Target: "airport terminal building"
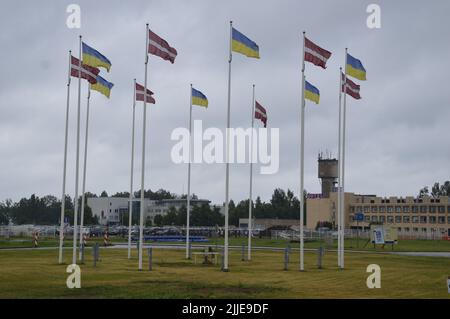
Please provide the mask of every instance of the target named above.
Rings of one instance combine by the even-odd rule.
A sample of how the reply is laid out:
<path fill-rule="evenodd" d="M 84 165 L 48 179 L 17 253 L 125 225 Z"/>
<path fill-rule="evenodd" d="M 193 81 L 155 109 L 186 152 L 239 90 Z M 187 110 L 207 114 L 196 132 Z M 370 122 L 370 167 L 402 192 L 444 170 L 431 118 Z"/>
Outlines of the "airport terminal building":
<path fill-rule="evenodd" d="M 420 198 L 411 196 L 403 197 L 380 197 L 373 195 L 364 195 L 352 193 L 344 193 L 344 210 L 345 228 L 350 229 L 368 229 L 371 223 L 377 223 L 391 225 L 397 228 L 399 235 L 428 238 L 436 236 L 450 236 L 450 201 L 448 196 L 437 197 L 425 196 Z M 337 226 L 337 199 L 338 195 L 336 191 L 337 175 L 337 159 L 323 159 L 319 157 L 319 177 L 322 181 L 322 193 L 308 196 L 307 205 L 306 228 L 315 229 L 319 222 L 329 222 Z"/>
<path fill-rule="evenodd" d="M 129 198 L 121 197 L 100 197 L 96 198 L 87 198 L 87 205 L 91 208 L 93 216 L 98 216 L 100 224 L 105 225 L 110 225 L 123 224 L 122 219 L 124 215 L 128 213 L 129 209 Z M 144 199 L 145 207 L 145 214 L 144 218 L 149 218 L 153 219 L 156 215 L 165 215 L 170 209 L 172 207 L 179 209 L 183 206 L 187 205 L 187 199 L 170 199 L 156 200 Z M 206 204 L 210 204 L 210 201 L 205 199 L 190 199 L 191 208 L 198 205 Z M 133 199 L 133 215 L 140 212 L 140 199 Z"/>

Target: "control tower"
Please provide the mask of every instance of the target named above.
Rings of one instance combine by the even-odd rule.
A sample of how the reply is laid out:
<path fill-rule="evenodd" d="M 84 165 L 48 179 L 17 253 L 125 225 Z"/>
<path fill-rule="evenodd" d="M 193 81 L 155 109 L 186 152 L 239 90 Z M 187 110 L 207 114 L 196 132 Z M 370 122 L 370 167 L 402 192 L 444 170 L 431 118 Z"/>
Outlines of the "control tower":
<path fill-rule="evenodd" d="M 338 173 L 338 160 L 329 156 L 323 157 L 323 153 L 319 153 L 318 160 L 318 176 L 321 181 L 321 185 L 322 195 L 324 198 L 328 198 L 330 193 L 334 191 L 337 185 Z"/>

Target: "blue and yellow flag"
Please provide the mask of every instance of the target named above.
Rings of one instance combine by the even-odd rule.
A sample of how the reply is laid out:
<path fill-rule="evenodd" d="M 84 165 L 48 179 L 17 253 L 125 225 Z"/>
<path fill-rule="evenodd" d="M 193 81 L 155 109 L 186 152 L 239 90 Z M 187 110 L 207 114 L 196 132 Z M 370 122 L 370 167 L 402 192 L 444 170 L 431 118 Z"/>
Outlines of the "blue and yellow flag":
<path fill-rule="evenodd" d="M 114 84 L 105 80 L 105 79 L 100 76 L 97 76 L 97 83 L 92 85 L 91 84 L 91 89 L 99 92 L 106 96 L 108 98 L 110 98 L 110 93 L 112 88 Z"/>
<path fill-rule="evenodd" d="M 234 28 L 232 28 L 232 51 L 240 53 L 248 57 L 259 58 L 260 58 L 259 53 L 259 48 L 257 44 L 238 31 Z"/>
<path fill-rule="evenodd" d="M 317 104 L 319 104 L 320 97 L 320 93 L 318 89 L 305 80 L 305 98 Z"/>
<path fill-rule="evenodd" d="M 192 104 L 195 105 L 202 106 L 207 108 L 208 106 L 208 101 L 206 96 L 201 92 L 193 88 L 192 89 Z"/>
<path fill-rule="evenodd" d="M 366 71 L 361 62 L 361 61 L 351 56 L 351 55 L 347 53 L 347 57 L 346 74 L 360 80 L 366 80 Z"/>
<path fill-rule="evenodd" d="M 94 67 L 102 67 L 106 69 L 109 73 L 109 71 L 111 67 L 111 63 L 106 57 L 96 50 L 89 46 L 83 42 L 82 45 L 82 60 L 84 64 Z"/>

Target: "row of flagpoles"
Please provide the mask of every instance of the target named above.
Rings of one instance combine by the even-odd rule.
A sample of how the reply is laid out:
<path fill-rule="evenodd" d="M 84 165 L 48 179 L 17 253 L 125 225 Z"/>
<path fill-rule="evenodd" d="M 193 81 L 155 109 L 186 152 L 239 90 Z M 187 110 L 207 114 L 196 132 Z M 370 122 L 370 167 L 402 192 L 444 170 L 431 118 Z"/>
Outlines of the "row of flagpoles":
<path fill-rule="evenodd" d="M 109 98 L 113 84 L 107 81 L 99 75 L 100 71 L 99 67 L 105 68 L 109 72 L 111 66 L 111 62 L 99 52 L 82 41 L 81 35 L 79 38 L 79 55 L 78 59 L 72 56 L 72 52 L 69 50 L 69 63 L 67 87 L 66 119 L 65 124 L 65 136 L 64 157 L 61 207 L 60 226 L 59 263 L 63 263 L 63 241 L 64 237 L 66 181 L 67 154 L 68 144 L 68 135 L 70 100 L 70 95 L 71 77 L 78 78 L 77 120 L 76 157 L 75 187 L 74 220 L 73 240 L 72 263 L 76 263 L 77 242 L 78 228 L 78 196 L 79 176 L 80 130 L 81 100 L 81 78 L 88 81 L 87 105 L 86 114 L 86 125 L 83 169 L 82 190 L 81 211 L 79 233 L 80 245 L 83 245 L 83 236 L 82 232 L 84 220 L 86 175 L 89 119 L 89 114 L 91 90 L 97 91 Z M 80 251 L 80 259 L 82 257 Z"/>
<path fill-rule="evenodd" d="M 109 98 L 113 84 L 99 76 L 99 67 L 103 67 L 109 72 L 112 64 L 105 56 L 83 42 L 80 35 L 79 44 L 79 58 L 74 58 L 69 50 L 69 71 L 67 89 L 66 119 L 62 195 L 59 260 L 62 264 L 66 175 L 70 91 L 71 77 L 78 77 L 77 131 L 74 221 L 74 229 L 72 263 L 76 264 L 77 239 L 79 163 L 80 115 L 81 78 L 89 82 L 87 97 L 86 122 L 80 227 L 79 226 L 80 245 L 84 245 L 82 231 L 84 219 L 89 113 L 91 90 L 96 90 Z M 150 30 L 147 23 L 144 69 L 144 86 L 134 81 L 132 120 L 129 210 L 128 258 L 131 258 L 131 236 L 133 205 L 133 184 L 135 140 L 135 110 L 137 101 L 143 101 L 142 147 L 138 259 L 138 269 L 142 271 L 143 234 L 145 209 L 144 205 L 145 185 L 145 158 L 147 113 L 146 104 L 155 104 L 154 93 L 148 89 L 148 70 L 149 54 L 157 56 L 174 64 L 178 52 L 169 43 Z M 348 79 L 348 75 L 361 80 L 366 80 L 366 72 L 360 60 L 352 57 L 345 48 L 345 73 L 340 67 L 339 91 L 338 192 L 338 267 L 344 269 L 344 199 L 346 94 L 360 100 L 360 86 Z M 320 91 L 305 79 L 305 61 L 325 69 L 327 61 L 332 53 L 320 47 L 308 39 L 303 31 L 303 46 L 301 72 L 302 94 L 300 120 L 300 270 L 304 272 L 304 187 L 305 101 L 309 100 L 317 104 L 320 100 Z M 228 259 L 229 251 L 228 239 L 229 195 L 230 114 L 231 110 L 231 70 L 233 51 L 251 58 L 259 58 L 259 46 L 236 29 L 230 20 L 230 31 L 228 80 L 226 157 L 225 170 L 225 202 L 224 258 L 223 271 L 229 271 Z M 203 93 L 195 89 L 191 83 L 190 90 L 189 130 L 189 149 L 187 202 L 186 239 L 186 258 L 190 258 L 190 237 L 191 181 L 192 110 L 193 104 L 208 108 L 208 99 Z M 248 251 L 247 258 L 251 261 L 252 215 L 253 167 L 253 137 L 254 119 L 259 119 L 267 127 L 267 111 L 255 99 L 255 85 L 253 85 L 251 115 L 250 165 L 248 237 Z M 344 93 L 342 105 L 342 93 Z"/>

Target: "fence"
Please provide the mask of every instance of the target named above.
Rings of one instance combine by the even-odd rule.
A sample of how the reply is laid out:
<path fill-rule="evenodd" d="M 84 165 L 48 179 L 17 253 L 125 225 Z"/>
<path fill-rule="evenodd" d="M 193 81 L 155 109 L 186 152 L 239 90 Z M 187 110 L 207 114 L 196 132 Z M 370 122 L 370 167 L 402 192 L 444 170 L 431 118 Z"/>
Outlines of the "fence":
<path fill-rule="evenodd" d="M 413 231 L 398 231 L 398 240 L 449 240 L 449 236 L 442 232 L 432 231 L 425 232 Z M 320 231 L 310 230 L 304 229 L 304 241 L 317 241 L 330 239 L 334 240 L 337 239 L 337 231 Z M 300 237 L 299 231 L 289 230 L 275 230 L 271 232 L 271 239 L 283 239 L 295 241 L 299 241 Z M 359 237 L 361 239 L 369 239 L 370 235 L 370 230 L 345 229 L 345 239 L 355 239 Z"/>

